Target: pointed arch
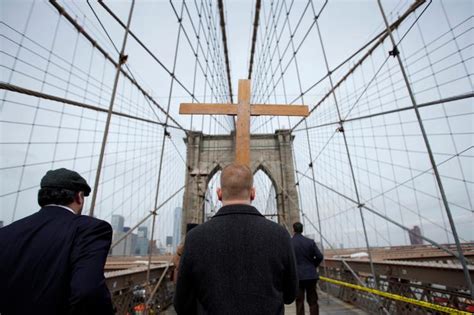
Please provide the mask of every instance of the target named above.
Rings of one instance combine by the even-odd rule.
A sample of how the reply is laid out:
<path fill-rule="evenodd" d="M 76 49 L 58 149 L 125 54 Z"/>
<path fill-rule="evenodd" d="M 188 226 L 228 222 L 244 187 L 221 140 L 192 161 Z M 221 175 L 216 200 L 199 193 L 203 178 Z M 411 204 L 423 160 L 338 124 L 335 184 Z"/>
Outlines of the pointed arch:
<path fill-rule="evenodd" d="M 206 180 L 204 196 L 204 201 L 202 205 L 202 217 L 204 222 L 211 218 L 220 207 L 221 206 L 221 202 L 217 200 L 216 189 L 220 184 L 219 181 L 220 177 L 220 173 L 223 168 L 221 164 L 216 164 L 206 177 Z M 217 177 L 215 181 L 213 183 L 213 178 Z"/>
<path fill-rule="evenodd" d="M 256 199 L 254 202 L 254 204 L 259 211 L 269 219 L 276 222 L 280 222 L 282 214 L 278 210 L 278 204 L 277 200 L 278 192 L 278 187 L 272 173 L 269 168 L 262 164 L 259 164 L 253 171 L 254 179 L 257 180 L 259 172 L 263 173 L 265 178 L 270 182 L 269 190 L 265 191 L 261 190 L 257 187 L 256 195 Z M 254 180 L 254 187 L 256 185 Z"/>
<path fill-rule="evenodd" d="M 254 176 L 260 170 L 264 172 L 268 177 L 272 183 L 273 187 L 274 187 L 276 192 L 278 193 L 278 186 L 276 183 L 275 177 L 273 175 L 269 168 L 267 167 L 262 163 L 260 163 L 252 172 Z"/>
<path fill-rule="evenodd" d="M 221 164 L 217 163 L 211 171 L 207 176 L 206 181 L 206 187 L 208 187 L 208 185 L 212 178 L 220 171 L 222 171 L 223 168 Z"/>

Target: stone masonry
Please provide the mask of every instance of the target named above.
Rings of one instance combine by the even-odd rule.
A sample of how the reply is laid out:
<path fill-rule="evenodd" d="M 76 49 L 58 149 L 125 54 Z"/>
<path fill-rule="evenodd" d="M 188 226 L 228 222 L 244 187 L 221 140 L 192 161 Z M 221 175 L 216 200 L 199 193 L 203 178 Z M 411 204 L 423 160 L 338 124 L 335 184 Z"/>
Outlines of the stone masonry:
<path fill-rule="evenodd" d="M 200 132 L 191 132 L 185 140 L 187 147 L 187 166 L 185 190 L 183 204 L 183 233 L 187 223 L 202 223 L 204 219 L 204 201 L 207 185 L 214 175 L 226 165 L 233 162 L 235 156 L 234 135 L 204 135 Z M 290 231 L 293 223 L 299 220 L 299 205 L 295 182 L 292 146 L 294 136 L 290 134 L 289 130 L 278 130 L 273 134 L 259 134 L 251 135 L 251 168 L 254 174 L 260 169 L 267 174 L 275 188 L 277 201 L 278 221 Z"/>

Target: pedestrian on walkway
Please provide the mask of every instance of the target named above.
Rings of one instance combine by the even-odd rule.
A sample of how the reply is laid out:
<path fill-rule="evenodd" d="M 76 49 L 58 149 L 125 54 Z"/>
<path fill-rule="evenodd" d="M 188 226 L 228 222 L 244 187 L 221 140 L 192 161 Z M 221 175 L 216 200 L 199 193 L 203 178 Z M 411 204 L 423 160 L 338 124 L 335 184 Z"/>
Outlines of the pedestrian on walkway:
<path fill-rule="evenodd" d="M 179 269 L 179 265 L 180 259 L 183 253 L 184 247 L 184 239 L 177 247 L 176 252 L 173 256 L 172 261 L 174 268 L 172 275 L 172 279 L 175 284 L 177 281 Z M 186 235 L 194 228 L 199 225 L 198 224 L 192 223 L 188 223 L 186 226 Z"/>
<path fill-rule="evenodd" d="M 299 284 L 299 288 L 296 300 L 296 309 L 297 315 L 305 315 L 304 302 L 305 292 L 310 311 L 310 315 L 315 315 L 319 314 L 318 297 L 316 289 L 316 285 L 319 278 L 316 268 L 319 266 L 323 259 L 323 256 L 313 240 L 302 235 L 303 230 L 303 226 L 299 221 L 293 224 L 294 235 L 292 239 L 297 265 Z"/>
<path fill-rule="evenodd" d="M 224 205 L 211 220 L 196 227 L 187 235 L 183 254 L 181 258 L 174 302 L 175 309 L 178 314 L 214 314 L 239 315 L 284 314 L 284 304 L 291 304 L 295 299 L 297 288 L 297 280 L 295 260 L 290 235 L 284 227 L 267 219 L 250 203 L 255 197 L 255 189 L 253 185 L 253 176 L 249 167 L 241 164 L 230 164 L 223 169 L 221 175 L 221 186 L 217 191 L 218 197 Z"/>
<path fill-rule="evenodd" d="M 74 171 L 61 168 L 48 171 L 41 181 L 37 199 L 41 209 L 37 212 L 0 229 L 0 314 L 9 315 L 35 314 L 40 315 L 110 315 L 115 314 L 110 295 L 104 279 L 104 267 L 111 243 L 112 229 L 109 223 L 89 216 L 81 215 L 85 202 L 85 198 L 92 191 L 84 178 Z"/>

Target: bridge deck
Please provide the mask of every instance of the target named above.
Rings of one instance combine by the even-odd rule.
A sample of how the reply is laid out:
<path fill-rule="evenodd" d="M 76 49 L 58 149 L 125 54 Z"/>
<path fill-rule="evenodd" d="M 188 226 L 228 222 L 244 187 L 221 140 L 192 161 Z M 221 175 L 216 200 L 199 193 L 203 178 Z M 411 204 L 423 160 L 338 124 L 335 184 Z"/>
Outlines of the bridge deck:
<path fill-rule="evenodd" d="M 368 314 L 364 311 L 359 309 L 354 306 L 325 293 L 318 289 L 319 303 L 319 315 L 357 315 Z M 290 315 L 296 315 L 296 307 L 294 302 L 293 304 L 285 306 L 285 314 Z M 305 314 L 310 314 L 309 309 L 307 304 L 305 304 Z"/>
<path fill-rule="evenodd" d="M 322 315 L 358 315 L 367 314 L 367 313 L 351 305 L 326 294 L 318 289 L 320 311 L 319 314 Z M 295 303 L 289 305 L 285 305 L 285 314 L 290 315 L 296 315 L 296 310 Z M 172 306 L 163 313 L 166 315 L 177 315 Z M 309 309 L 307 303 L 305 306 L 305 314 L 309 314 Z"/>
<path fill-rule="evenodd" d="M 472 310 L 473 302 L 466 293 L 466 288 L 461 265 L 453 263 L 451 258 L 447 259 L 427 246 L 418 256 L 403 254 L 407 252 L 414 252 L 411 248 L 395 248 L 402 260 L 393 260 L 391 248 L 375 249 L 378 254 L 378 259 L 373 262 L 375 273 L 382 276 L 379 281 L 383 289 L 395 294 L 405 296 L 407 292 L 414 292 L 421 300 L 430 302 L 440 306 L 444 306 L 464 310 Z M 106 266 L 106 278 L 107 284 L 113 295 L 114 302 L 120 310 L 119 314 L 128 314 L 131 308 L 145 303 L 141 292 L 145 292 L 147 279 L 148 266 L 148 257 L 109 257 Z M 345 299 L 354 301 L 353 305 L 347 304 L 320 291 L 320 314 L 366 314 L 361 309 L 373 309 L 377 307 L 373 299 L 368 297 L 366 293 L 350 290 L 342 289 L 337 285 L 331 291 L 342 295 Z M 371 272 L 368 259 L 354 259 L 349 257 L 352 249 L 332 256 L 328 254 L 324 262 L 328 278 L 352 282 L 340 255 L 349 256 L 344 262 L 362 279 L 366 279 Z M 163 309 L 171 302 L 173 294 L 173 285 L 169 283 L 171 270 L 174 266 L 169 267 L 168 263 L 171 257 L 172 256 L 153 256 L 151 260 L 150 279 L 154 284 L 162 278 L 166 284 L 161 286 L 154 296 L 154 304 L 157 310 Z M 416 303 L 396 302 L 392 300 L 385 299 L 389 308 L 394 312 L 401 307 L 409 307 L 411 313 L 425 314 L 427 310 L 422 306 L 415 306 Z M 294 304 L 285 307 L 285 314 L 296 314 Z M 431 257 L 434 261 L 424 261 L 425 255 Z M 464 252 L 472 254 L 472 245 L 468 244 L 471 248 Z M 471 275 L 474 279 L 474 269 L 470 268 Z M 165 314 L 175 314 L 172 310 Z M 163 272 L 169 275 L 163 278 Z M 128 302 L 133 299 L 133 306 Z M 387 256 L 392 259 L 382 259 Z M 411 256 L 412 260 L 406 260 Z"/>

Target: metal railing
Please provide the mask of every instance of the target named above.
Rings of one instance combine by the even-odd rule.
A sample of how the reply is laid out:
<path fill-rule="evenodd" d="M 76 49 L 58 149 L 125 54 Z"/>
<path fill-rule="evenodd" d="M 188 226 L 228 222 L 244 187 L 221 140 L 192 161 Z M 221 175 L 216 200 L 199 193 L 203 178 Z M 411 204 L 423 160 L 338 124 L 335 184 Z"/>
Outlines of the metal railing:
<path fill-rule="evenodd" d="M 469 290 L 463 286 L 461 266 L 450 264 L 395 262 L 374 262 L 376 266 L 378 287 L 376 288 L 373 278 L 370 273 L 369 261 L 361 260 L 357 261 L 346 260 L 345 263 L 350 265 L 352 272 L 346 268 L 340 259 L 329 259 L 325 261 L 326 268 L 321 270 L 322 280 L 320 285 L 321 289 L 337 298 L 354 305 L 372 314 L 381 314 L 384 308 L 389 314 L 468 314 L 474 310 L 474 300 L 471 299 Z M 362 282 L 363 286 L 354 278 L 353 271 Z M 474 267 L 469 271 L 474 274 Z M 427 281 L 422 281 L 420 277 Z"/>
<path fill-rule="evenodd" d="M 174 291 L 174 284 L 171 278 L 174 266 L 168 263 L 150 266 L 150 279 L 148 283 L 147 276 L 148 267 L 146 266 L 110 272 L 106 272 L 106 282 L 111 294 L 114 305 L 118 315 L 149 315 L 162 313 L 172 302 Z"/>

